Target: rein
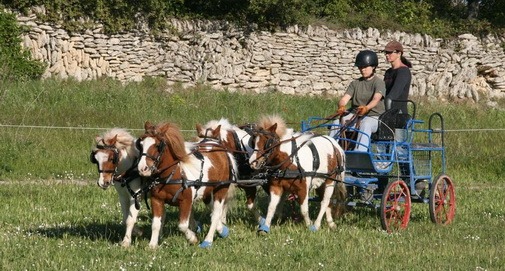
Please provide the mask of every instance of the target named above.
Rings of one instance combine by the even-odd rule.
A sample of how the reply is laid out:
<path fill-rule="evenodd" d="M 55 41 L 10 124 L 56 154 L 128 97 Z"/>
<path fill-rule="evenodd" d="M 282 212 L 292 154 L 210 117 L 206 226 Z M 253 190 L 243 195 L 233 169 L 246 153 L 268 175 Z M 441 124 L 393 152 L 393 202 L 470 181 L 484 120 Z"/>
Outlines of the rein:
<path fill-rule="evenodd" d="M 319 155 L 315 146 L 311 140 L 315 137 L 318 137 L 322 135 L 315 135 L 308 140 L 297 146 L 296 141 L 297 137 L 293 137 L 289 140 L 279 141 L 275 147 L 285 142 L 292 141 L 292 152 L 285 160 L 278 164 L 273 166 L 265 166 L 265 175 L 269 177 L 278 178 L 293 179 L 297 179 L 307 177 L 318 177 L 330 179 L 334 181 L 342 181 L 335 178 L 330 178 L 330 176 L 336 173 L 340 173 L 345 169 L 341 166 L 337 166 L 333 171 L 327 173 L 323 173 L 315 171 L 305 171 L 301 166 L 300 159 L 298 155 L 298 151 L 304 146 L 307 145 L 310 149 L 312 153 L 313 159 L 313 168 L 315 169 L 319 167 L 320 162 Z M 298 168 L 295 170 L 288 168 L 282 169 L 280 168 L 287 163 L 293 164 Z M 291 160 L 293 159 L 295 160 L 296 164 Z"/>
<path fill-rule="evenodd" d="M 360 117 L 356 114 L 354 114 L 348 121 L 348 122 L 341 126 L 341 127 L 336 135 L 338 138 L 349 139 L 353 140 L 352 139 L 356 138 L 358 132 L 357 131 L 359 128 L 362 118 Z M 350 146 L 349 146 L 351 142 L 347 140 L 339 140 L 343 149 L 348 150 Z M 345 132 L 349 129 L 349 128 L 353 126 L 355 127 L 349 134 Z M 340 118 L 340 123 L 343 123 L 343 117 Z"/>

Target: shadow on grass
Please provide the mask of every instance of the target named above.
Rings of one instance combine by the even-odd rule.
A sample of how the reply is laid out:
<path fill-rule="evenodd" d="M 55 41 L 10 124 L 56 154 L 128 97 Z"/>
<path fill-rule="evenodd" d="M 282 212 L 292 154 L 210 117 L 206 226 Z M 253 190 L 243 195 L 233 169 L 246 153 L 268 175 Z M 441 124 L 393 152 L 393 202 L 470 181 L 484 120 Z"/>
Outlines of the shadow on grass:
<path fill-rule="evenodd" d="M 106 240 L 112 243 L 117 243 L 121 241 L 124 235 L 125 229 L 123 225 L 116 223 L 109 222 L 111 223 L 93 223 L 59 227 L 54 227 L 39 229 L 33 229 L 32 233 L 48 238 L 59 239 L 64 239 L 70 236 L 88 239 L 92 241 L 102 241 Z"/>
<path fill-rule="evenodd" d="M 111 221 L 102 223 L 98 222 L 91 222 L 89 223 L 83 222 L 72 225 L 58 226 L 42 228 L 37 228 L 28 230 L 29 233 L 47 238 L 56 239 L 65 239 L 69 237 L 76 237 L 93 241 L 104 241 L 112 243 L 120 243 L 124 236 L 126 228 L 123 224 Z M 150 238 L 151 228 L 151 218 L 147 216 L 139 215 L 139 219 L 135 226 L 141 233 L 141 235 L 133 233 L 132 242 L 136 242 L 138 240 L 147 240 Z M 167 212 L 166 221 L 163 231 L 165 235 L 169 236 L 174 234 L 178 234 L 177 223 L 178 218 L 177 213 Z"/>

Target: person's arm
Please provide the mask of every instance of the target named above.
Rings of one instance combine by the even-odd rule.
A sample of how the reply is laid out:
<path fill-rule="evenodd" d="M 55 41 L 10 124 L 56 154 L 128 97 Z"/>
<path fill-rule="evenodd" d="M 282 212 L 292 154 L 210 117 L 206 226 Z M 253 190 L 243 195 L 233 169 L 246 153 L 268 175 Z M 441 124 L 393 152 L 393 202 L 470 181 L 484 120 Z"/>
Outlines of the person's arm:
<path fill-rule="evenodd" d="M 373 96 L 372 100 L 366 105 L 367 111 L 368 111 L 373 108 L 381 101 L 382 97 L 383 97 L 381 93 L 375 93 Z"/>
<path fill-rule="evenodd" d="M 338 104 L 339 108 L 344 107 L 346 106 L 349 101 L 350 101 L 351 97 L 350 95 L 346 93 L 341 99 Z"/>

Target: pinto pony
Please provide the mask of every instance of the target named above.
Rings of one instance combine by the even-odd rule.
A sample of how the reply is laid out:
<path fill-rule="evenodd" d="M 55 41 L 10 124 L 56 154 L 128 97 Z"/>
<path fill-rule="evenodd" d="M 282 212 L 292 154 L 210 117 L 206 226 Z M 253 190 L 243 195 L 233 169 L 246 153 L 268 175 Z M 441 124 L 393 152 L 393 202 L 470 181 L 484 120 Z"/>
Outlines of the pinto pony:
<path fill-rule="evenodd" d="M 344 182 L 345 166 L 345 155 L 343 150 L 333 138 L 323 135 L 315 135 L 311 133 L 294 133 L 291 129 L 287 129 L 284 120 L 277 116 L 264 116 L 258 123 L 254 143 L 254 151 L 250 158 L 250 164 L 253 169 L 263 170 L 267 173 L 270 190 L 270 200 L 264 224 L 259 227 L 258 231 L 268 233 L 270 228 L 274 213 L 283 193 L 288 192 L 295 194 L 301 209 L 301 214 L 307 226 L 313 231 L 319 230 L 322 219 L 326 213 L 326 219 L 330 228 L 337 227 L 333 221 L 332 212 L 330 205 L 333 195 L 337 203 L 336 207 L 342 212 L 345 207 L 346 189 Z M 314 188 L 320 199 L 320 210 L 313 225 L 310 219 L 308 207 L 309 193 Z"/>
<path fill-rule="evenodd" d="M 153 248 L 157 247 L 160 234 L 165 217 L 164 203 L 179 207 L 179 221 L 178 228 L 185 236 L 190 244 L 196 244 L 198 239 L 195 233 L 191 228 L 196 229 L 195 222 L 192 215 L 192 207 L 195 201 L 200 199 L 212 209 L 210 228 L 204 240 L 199 246 L 206 248 L 212 246 L 215 230 L 223 238 L 228 236 L 230 230 L 222 223 L 226 216 L 227 205 L 233 196 L 237 170 L 235 161 L 232 155 L 223 150 L 223 147 L 215 143 L 195 144 L 185 143 L 182 135 L 178 127 L 171 123 L 162 123 L 155 126 L 149 122 L 145 122 L 145 133 L 138 140 L 138 148 L 142 150 L 141 158 L 138 164 L 138 169 L 141 176 L 151 177 L 151 183 L 149 187 L 153 219 L 152 224 L 152 235 L 150 240 L 149 247 Z"/>
<path fill-rule="evenodd" d="M 260 225 L 264 223 L 264 218 L 262 218 L 256 206 L 255 202 L 257 190 L 257 186 L 261 183 L 255 180 L 251 180 L 253 172 L 249 164 L 249 158 L 253 152 L 252 139 L 253 132 L 252 127 L 247 125 L 239 127 L 230 123 L 227 119 L 223 118 L 219 120 L 212 120 L 202 126 L 203 125 L 197 124 L 196 127 L 197 134 L 203 141 L 210 140 L 216 140 L 221 143 L 226 150 L 233 154 L 237 163 L 238 169 L 238 186 L 243 189 L 246 195 L 246 203 L 248 210 L 252 212 L 256 220 Z M 262 185 L 265 191 L 268 192 L 268 187 L 264 182 Z"/>
<path fill-rule="evenodd" d="M 137 166 L 136 162 L 139 156 L 139 152 L 135 147 L 135 138 L 124 129 L 114 128 L 100 136 L 95 137 L 95 145 L 90 155 L 90 161 L 98 166 L 99 178 L 97 182 L 98 186 L 105 190 L 111 185 L 114 185 L 119 197 L 122 213 L 122 222 L 126 225 L 126 229 L 124 237 L 121 243 L 122 246 L 127 247 L 131 245 L 132 234 L 141 235 L 141 231 L 133 226 L 136 222 L 140 207 L 136 205 L 136 199 L 132 196 L 141 189 L 141 179 L 137 171 Z"/>

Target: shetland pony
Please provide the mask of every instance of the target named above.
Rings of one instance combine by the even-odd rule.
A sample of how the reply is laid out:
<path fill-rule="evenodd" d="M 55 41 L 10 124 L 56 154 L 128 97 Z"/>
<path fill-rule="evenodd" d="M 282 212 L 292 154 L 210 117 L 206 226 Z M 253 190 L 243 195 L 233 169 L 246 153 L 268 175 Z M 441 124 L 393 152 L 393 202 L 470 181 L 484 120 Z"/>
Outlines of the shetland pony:
<path fill-rule="evenodd" d="M 256 220 L 260 225 L 264 223 L 264 219 L 256 207 L 255 200 L 256 199 L 257 187 L 260 183 L 254 180 L 251 180 L 253 172 L 249 164 L 249 158 L 253 151 L 252 145 L 252 128 L 248 125 L 240 127 L 233 125 L 225 118 L 221 118 L 220 120 L 212 120 L 203 125 L 197 124 L 196 129 L 198 137 L 202 138 L 202 141 L 211 140 L 218 140 L 226 149 L 228 151 L 234 155 L 238 168 L 238 186 L 243 189 L 246 195 L 246 205 L 248 210 L 252 212 Z M 266 192 L 268 192 L 267 184 L 262 184 Z"/>
<path fill-rule="evenodd" d="M 274 213 L 282 195 L 286 191 L 295 194 L 301 209 L 301 214 L 305 223 L 313 232 L 320 228 L 323 215 L 326 214 L 326 219 L 330 228 L 337 227 L 333 221 L 330 202 L 335 192 L 335 199 L 338 203 L 336 207 L 342 212 L 345 207 L 346 189 L 344 182 L 345 166 L 345 155 L 343 150 L 333 138 L 323 135 L 315 135 L 311 133 L 294 133 L 291 129 L 287 129 L 284 120 L 277 116 L 265 116 L 258 121 L 254 144 L 254 151 L 250 158 L 250 164 L 253 169 L 266 171 L 270 188 L 270 200 L 264 224 L 259 227 L 258 231 L 268 233 L 270 228 Z M 308 208 L 309 192 L 314 188 L 320 199 L 320 209 L 314 224 L 310 221 Z M 337 190 L 333 189 L 336 184 Z"/>
<path fill-rule="evenodd" d="M 142 235 L 141 231 L 134 227 L 138 215 L 139 209 L 135 207 L 136 200 L 132 195 L 141 189 L 141 180 L 136 167 L 136 161 L 139 156 L 139 152 L 135 147 L 135 138 L 124 129 L 114 128 L 100 136 L 95 137 L 95 146 L 90 155 L 90 161 L 98 166 L 99 178 L 97 182 L 98 186 L 105 190 L 112 184 L 113 184 L 118 194 L 122 212 L 122 221 L 126 228 L 125 234 L 121 244 L 124 248 L 130 246 L 133 232 L 137 235 Z"/>
<path fill-rule="evenodd" d="M 151 177 L 150 191 L 153 220 L 152 225 L 152 234 L 149 247 L 153 248 L 157 247 L 160 234 L 165 217 L 164 203 L 179 207 L 179 221 L 178 228 L 185 236 L 190 244 L 194 244 L 198 242 L 197 236 L 191 228 L 195 229 L 195 223 L 192 214 L 192 207 L 195 201 L 201 199 L 212 211 L 210 228 L 204 240 L 199 246 L 204 248 L 211 247 L 216 229 L 220 237 L 228 237 L 229 229 L 222 223 L 226 214 L 228 201 L 233 197 L 237 169 L 235 161 L 232 155 L 227 152 L 218 143 L 193 144 L 184 142 L 183 137 L 178 127 L 171 123 L 162 123 L 155 126 L 149 122 L 145 122 L 145 133 L 138 140 L 138 148 L 142 150 L 141 157 L 137 167 L 141 176 Z"/>

